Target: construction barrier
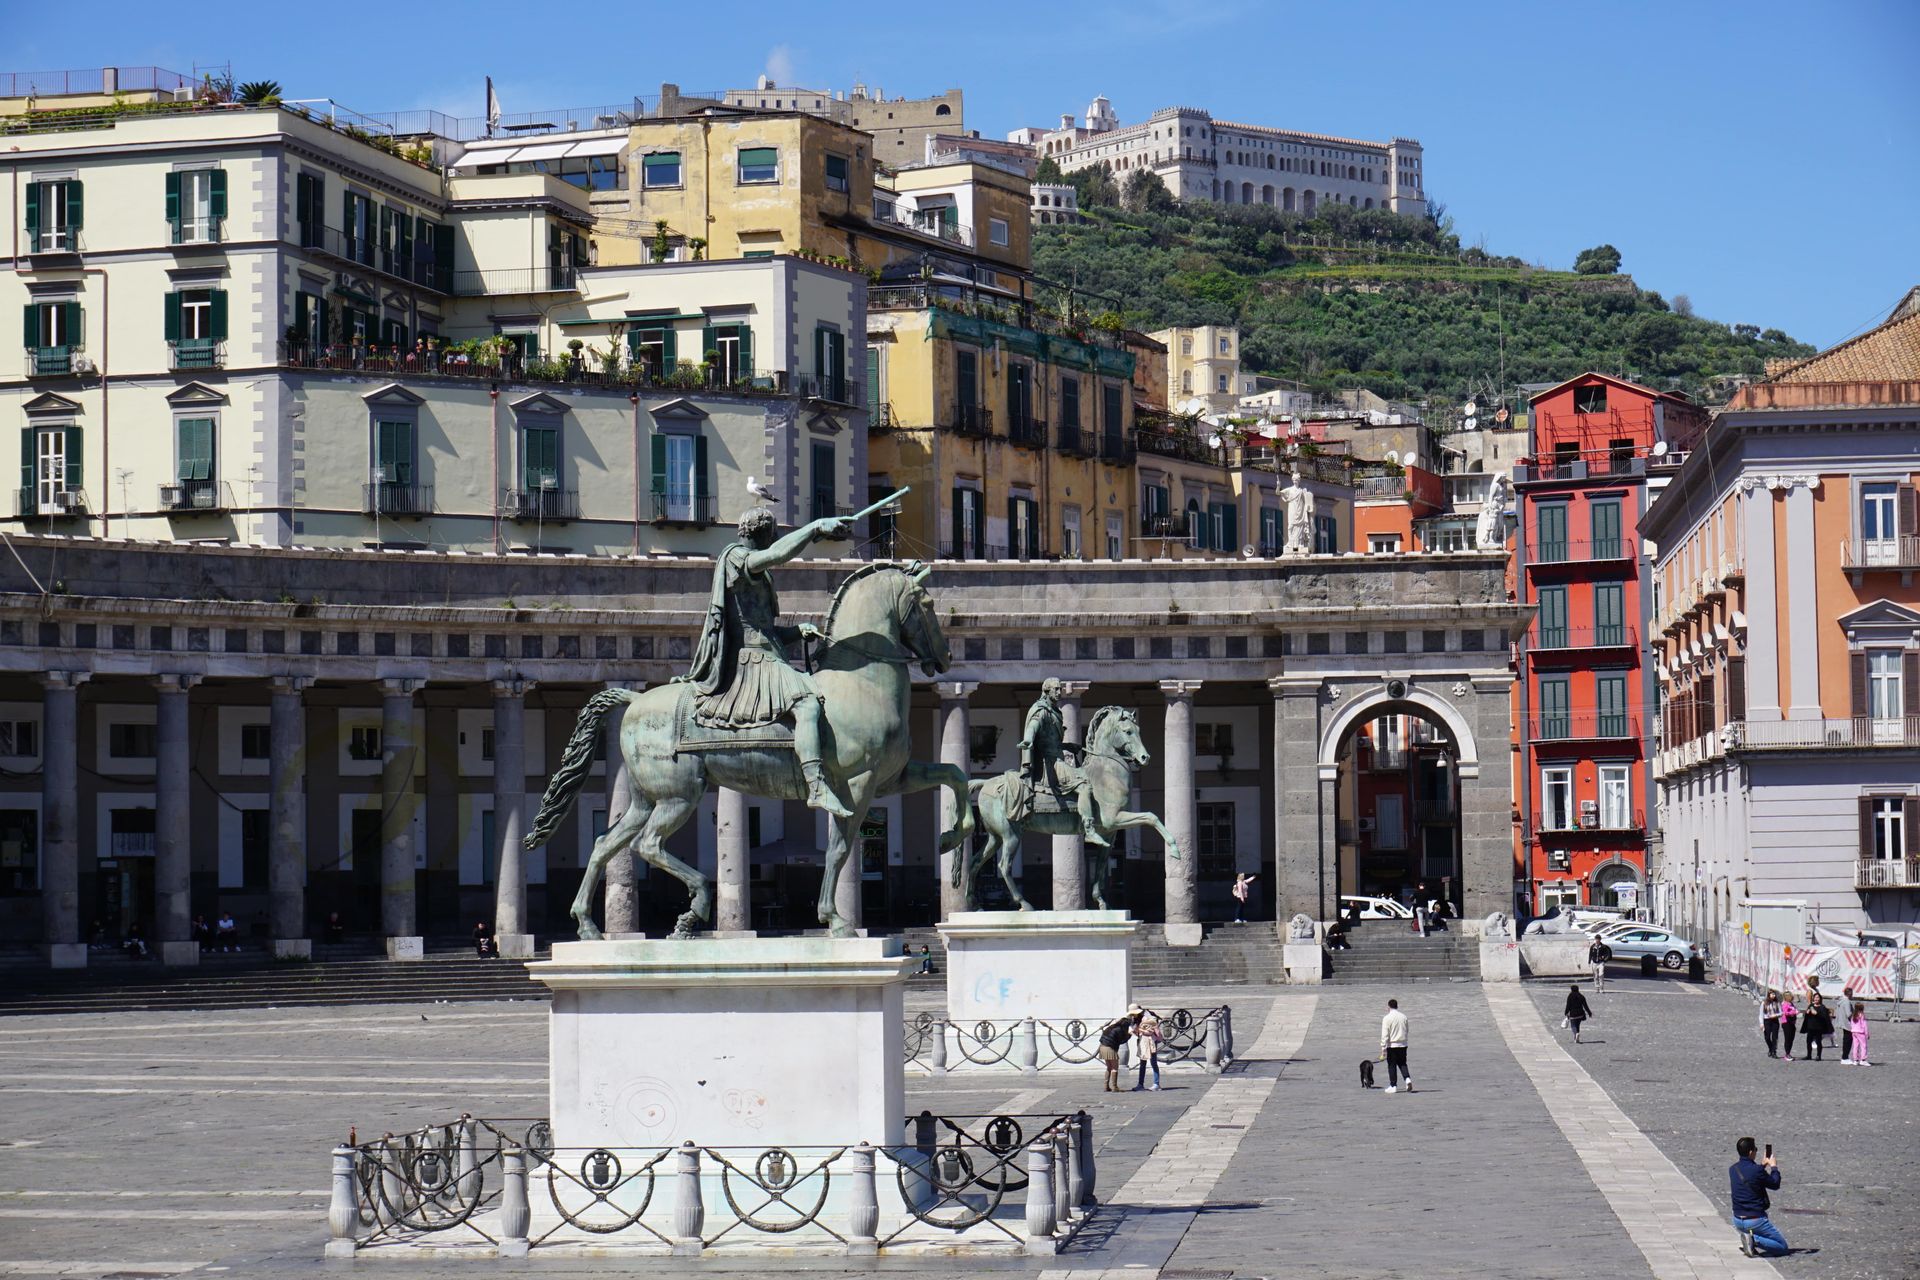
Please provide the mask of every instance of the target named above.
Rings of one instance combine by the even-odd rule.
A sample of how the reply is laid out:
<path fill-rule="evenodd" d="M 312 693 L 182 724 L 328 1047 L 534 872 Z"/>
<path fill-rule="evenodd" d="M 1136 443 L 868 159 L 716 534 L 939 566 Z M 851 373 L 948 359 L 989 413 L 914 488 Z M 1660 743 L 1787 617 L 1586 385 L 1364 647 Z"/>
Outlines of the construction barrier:
<path fill-rule="evenodd" d="M 1726 984 L 1757 994 L 1768 989 L 1799 992 L 1806 989 L 1808 977 L 1818 977 L 1822 990 L 1834 996 L 1850 985 L 1858 996 L 1873 1000 L 1920 1002 L 1920 949 L 1904 949 L 1790 945 L 1751 934 L 1732 924 L 1721 928 L 1716 959 Z"/>

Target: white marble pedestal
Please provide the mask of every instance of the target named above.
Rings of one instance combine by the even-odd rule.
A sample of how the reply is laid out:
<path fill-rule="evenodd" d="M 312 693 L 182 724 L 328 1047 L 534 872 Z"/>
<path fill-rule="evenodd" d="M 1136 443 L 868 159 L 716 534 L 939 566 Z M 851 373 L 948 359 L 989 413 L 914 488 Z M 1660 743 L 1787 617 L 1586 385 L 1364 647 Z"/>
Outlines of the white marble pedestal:
<path fill-rule="evenodd" d="M 1481 978 L 1483 982 L 1519 982 L 1521 978 L 1521 963 L 1520 944 L 1510 936 L 1499 938 L 1482 938 L 1479 944 Z"/>
<path fill-rule="evenodd" d="M 1323 983 L 1324 963 L 1322 945 L 1316 941 L 1296 941 L 1288 940 L 1283 942 L 1283 961 L 1286 979 L 1289 984 L 1317 985 Z"/>
<path fill-rule="evenodd" d="M 1104 1022 L 1124 1012 L 1130 1000 L 1130 945 L 1139 925 L 1124 911 L 1083 910 L 1079 911 L 960 911 L 938 926 L 946 945 L 948 1014 L 956 1023 L 982 1019 L 1002 1022 L 1028 1017 L 1051 1021 L 1075 1018 Z"/>

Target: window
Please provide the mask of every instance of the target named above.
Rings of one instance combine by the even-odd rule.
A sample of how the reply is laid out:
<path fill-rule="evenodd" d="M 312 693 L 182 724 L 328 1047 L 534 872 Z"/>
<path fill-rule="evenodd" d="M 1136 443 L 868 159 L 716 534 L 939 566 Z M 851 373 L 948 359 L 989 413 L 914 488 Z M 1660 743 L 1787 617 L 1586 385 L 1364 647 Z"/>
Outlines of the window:
<path fill-rule="evenodd" d="M 1181 339 L 1182 355 L 1191 355 L 1193 347 L 1191 337 L 1184 337 Z"/>
<path fill-rule="evenodd" d="M 1369 534 L 1369 554 L 1388 554 L 1400 552 L 1401 547 L 1401 538 L 1399 534 Z"/>
<path fill-rule="evenodd" d="M 1374 752 L 1373 767 L 1379 770 L 1396 770 L 1404 767 L 1406 760 L 1405 724 L 1403 717 L 1395 715 L 1381 717 L 1372 722 L 1370 733 Z"/>
<path fill-rule="evenodd" d="M 28 252 L 72 252 L 79 248 L 78 234 L 83 222 L 83 184 L 75 179 L 28 183 L 25 190 L 27 243 Z"/>
<path fill-rule="evenodd" d="M 38 758 L 39 721 L 35 720 L 0 720 L 0 757 L 20 759 Z"/>
<path fill-rule="evenodd" d="M 778 181 L 778 149 L 771 147 L 741 148 L 738 154 L 737 181 L 740 185 L 774 183 Z"/>
<path fill-rule="evenodd" d="M 812 498 L 810 519 L 830 518 L 839 514 L 836 498 L 835 471 L 835 447 L 830 441 L 811 441 L 810 456 L 810 474 Z"/>
<path fill-rule="evenodd" d="M 952 555 L 957 559 L 979 559 L 983 556 L 984 526 L 982 495 L 977 489 L 956 486 L 952 492 L 951 517 Z"/>
<path fill-rule="evenodd" d="M 1232 756 L 1234 749 L 1232 726 L 1231 722 L 1203 722 L 1196 725 L 1196 737 L 1195 754 L 1202 756 L 1219 756 L 1223 761 Z"/>
<path fill-rule="evenodd" d="M 1539 738 L 1546 740 L 1566 739 L 1570 734 L 1569 699 L 1569 682 L 1565 676 L 1542 677 L 1538 685 L 1539 707 Z"/>
<path fill-rule="evenodd" d="M 1027 560 L 1037 558 L 1040 553 L 1039 542 L 1040 527 L 1037 502 L 1028 496 L 1009 496 L 1007 508 L 1008 528 L 1008 555 L 1013 558 Z"/>
<path fill-rule="evenodd" d="M 271 820 L 271 810 L 264 808 L 241 810 L 240 816 L 241 883 L 235 887 L 249 889 L 263 889 L 267 887 Z"/>
<path fill-rule="evenodd" d="M 1216 392 L 1226 393 L 1230 390 L 1229 383 L 1229 376 L 1226 374 L 1218 374 L 1216 380 Z"/>
<path fill-rule="evenodd" d="M 1627 643 L 1624 608 L 1624 586 L 1618 583 L 1601 583 L 1594 586 L 1595 645 L 1617 646 Z"/>
<path fill-rule="evenodd" d="M 270 744 L 271 740 L 270 725 L 266 723 L 250 723 L 240 726 L 239 752 L 241 760 L 265 760 L 270 758 Z"/>
<path fill-rule="evenodd" d="M 367 265 L 373 265 L 377 224 L 372 203 L 369 199 L 346 191 L 343 195 L 343 234 L 344 254 L 348 259 Z"/>
<path fill-rule="evenodd" d="M 1920 800 L 1901 796 L 1862 797 L 1861 804 L 1862 831 L 1861 858 L 1877 861 L 1899 861 L 1916 856 L 1915 844 L 1920 842 L 1914 825 L 1920 820 Z"/>
<path fill-rule="evenodd" d="M 1117 561 L 1124 557 L 1124 534 L 1122 517 L 1117 513 L 1109 513 L 1106 518 L 1105 533 L 1106 560 Z"/>
<path fill-rule="evenodd" d="M 521 433 L 521 486 L 527 493 L 536 494 L 546 490 L 558 490 L 560 481 L 560 429 L 557 425 L 531 424 L 523 427 Z"/>
<path fill-rule="evenodd" d="M 1230 803 L 1203 803 L 1196 806 L 1195 831 L 1199 859 L 1198 874 L 1204 878 L 1216 880 L 1230 879 L 1237 874 L 1234 822 L 1234 805 Z"/>
<path fill-rule="evenodd" d="M 1330 514 L 1316 514 L 1314 518 L 1314 550 L 1316 554 L 1339 554 L 1341 549 L 1339 543 L 1339 531 L 1337 517 Z"/>
<path fill-rule="evenodd" d="M 1538 643 L 1541 648 L 1566 648 L 1569 642 L 1567 619 L 1567 590 L 1563 585 L 1539 589 Z"/>
<path fill-rule="evenodd" d="M 1406 848 L 1404 812 L 1404 797 L 1396 793 L 1386 793 L 1374 796 L 1374 811 L 1375 827 L 1371 843 L 1373 848 L 1381 850 L 1400 850 Z"/>
<path fill-rule="evenodd" d="M 1010 244 L 1009 224 L 1007 220 L 999 218 L 989 218 L 989 241 L 992 245 L 1004 247 Z"/>
<path fill-rule="evenodd" d="M 1629 830 L 1633 828 L 1631 797 L 1631 766 L 1623 764 L 1599 766 L 1599 805 L 1598 820 L 1600 828 L 1611 831 Z"/>
<path fill-rule="evenodd" d="M 81 305 L 76 301 L 26 303 L 24 314 L 26 344 L 31 350 L 31 372 L 36 375 L 63 375 L 71 372 L 73 355 L 83 347 L 84 329 Z"/>
<path fill-rule="evenodd" d="M 1190 368 L 1181 371 L 1181 391 L 1187 393 L 1191 393 L 1193 386 L 1193 372 Z"/>
<path fill-rule="evenodd" d="M 108 726 L 108 755 L 114 759 L 153 759 L 156 753 L 157 730 L 153 723 L 113 723 Z"/>
<path fill-rule="evenodd" d="M 1062 509 L 1062 555 L 1068 559 L 1080 559 L 1082 555 L 1082 542 L 1081 513 L 1078 507 L 1067 506 Z"/>
<path fill-rule="evenodd" d="M 652 445 L 652 484 L 657 518 L 670 521 L 703 522 L 712 518 L 708 474 L 707 441 L 704 435 L 655 433 Z"/>
<path fill-rule="evenodd" d="M 214 420 L 210 418 L 183 418 L 176 422 L 176 479 L 182 483 L 211 482 L 214 478 Z"/>
<path fill-rule="evenodd" d="M 414 456 L 414 423 L 404 420 L 382 420 L 375 423 L 375 443 L 372 478 L 375 483 L 390 487 L 407 486 L 413 484 Z"/>
<path fill-rule="evenodd" d="M 1590 509 L 1591 527 L 1591 557 L 1598 560 L 1619 558 L 1621 554 L 1621 503 L 1615 500 L 1593 502 Z"/>
<path fill-rule="evenodd" d="M 382 754 L 382 734 L 381 727 L 377 725 L 355 725 L 350 728 L 347 746 L 349 758 L 359 761 L 369 761 L 381 759 Z"/>
<path fill-rule="evenodd" d="M 1543 563 L 1555 563 L 1565 561 L 1568 557 L 1567 528 L 1567 506 L 1563 503 L 1541 504 L 1536 511 L 1537 539 L 1537 560 Z"/>
<path fill-rule="evenodd" d="M 39 815 L 32 809 L 0 809 L 0 894 L 34 892 L 40 888 L 40 874 L 38 840 Z"/>
<path fill-rule="evenodd" d="M 1238 516 L 1237 504 L 1230 502 L 1210 503 L 1207 518 L 1206 542 L 1212 549 L 1230 552 L 1237 551 L 1239 543 Z"/>
<path fill-rule="evenodd" d="M 716 385 L 729 386 L 749 380 L 754 376 L 751 327 L 743 323 L 708 325 L 703 334 L 703 359 L 711 359 L 713 366 L 712 379 Z"/>
<path fill-rule="evenodd" d="M 1556 766 L 1541 769 L 1541 788 L 1542 806 L 1540 829 L 1550 831 L 1574 830 L 1573 787 L 1573 773 L 1570 767 Z"/>
<path fill-rule="evenodd" d="M 1868 483 L 1861 486 L 1860 528 L 1862 547 L 1862 562 L 1866 564 L 1895 564 L 1899 562 L 1897 512 L 1898 485 L 1892 483 Z"/>
<path fill-rule="evenodd" d="M 1124 402 L 1122 390 L 1119 386 L 1102 386 L 1103 432 L 1103 448 L 1112 456 L 1117 456 L 1124 439 Z"/>
<path fill-rule="evenodd" d="M 831 191 L 846 192 L 850 190 L 850 168 L 848 159 L 843 156 L 829 154 L 824 157 L 824 176 L 826 189 Z"/>
<path fill-rule="evenodd" d="M 324 178 L 319 175 L 302 173 L 297 176 L 295 214 L 299 236 L 298 243 L 304 247 L 320 246 L 324 239 Z"/>
<path fill-rule="evenodd" d="M 1218 339 L 1219 354 L 1223 356 L 1231 356 L 1231 339 L 1224 336 Z"/>
<path fill-rule="evenodd" d="M 1621 738 L 1630 736 L 1631 732 L 1627 710 L 1627 677 L 1623 674 L 1601 674 L 1596 676 L 1597 735 L 1602 737 Z M 1708 723 L 1703 726 L 1703 732 L 1712 730 L 1710 708 L 1707 714 Z"/>
<path fill-rule="evenodd" d="M 221 241 L 221 225 L 227 211 L 226 174 L 221 169 L 202 169 L 166 174 L 165 206 L 173 243 L 208 243 Z"/>
<path fill-rule="evenodd" d="M 629 331 L 630 362 L 649 380 L 658 381 L 673 372 L 677 364 L 677 336 L 674 327 L 657 323 L 651 326 L 643 324 Z"/>
<path fill-rule="evenodd" d="M 1061 443 L 1066 446 L 1078 442 L 1081 424 L 1080 385 L 1078 378 L 1063 375 L 1061 379 Z"/>
<path fill-rule="evenodd" d="M 682 175 L 681 156 L 679 152 L 665 152 L 646 155 L 643 160 L 643 186 L 647 189 L 672 188 L 682 186 Z"/>
<path fill-rule="evenodd" d="M 1574 388 L 1573 405 L 1575 414 L 1592 414 L 1605 413 L 1607 409 L 1607 387 L 1602 385 Z"/>
<path fill-rule="evenodd" d="M 1876 650 L 1867 653 L 1867 690 L 1868 714 L 1874 723 L 1873 734 L 1876 741 L 1884 740 L 1900 741 L 1905 734 L 1902 719 L 1904 712 L 1903 654 L 1896 650 Z"/>
<path fill-rule="evenodd" d="M 36 515 L 64 515 L 75 507 L 74 497 L 82 488 L 82 450 L 81 429 L 69 424 L 24 429 L 22 433 L 23 454 L 22 459 L 23 501 L 31 504 L 25 508 Z"/>

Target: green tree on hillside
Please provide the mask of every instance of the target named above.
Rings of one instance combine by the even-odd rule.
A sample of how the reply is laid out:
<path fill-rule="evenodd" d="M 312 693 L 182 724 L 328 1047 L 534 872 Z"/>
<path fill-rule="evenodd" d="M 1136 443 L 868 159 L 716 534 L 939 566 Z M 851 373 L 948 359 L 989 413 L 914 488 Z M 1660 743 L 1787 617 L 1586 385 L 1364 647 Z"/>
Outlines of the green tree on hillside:
<path fill-rule="evenodd" d="M 1576 258 L 1574 268 L 1576 273 L 1586 275 L 1610 275 L 1618 272 L 1622 262 L 1622 255 L 1618 249 L 1609 244 L 1603 244 L 1581 251 Z"/>
<path fill-rule="evenodd" d="M 1049 156 L 1039 160 L 1033 179 L 1034 184 L 1060 185 L 1066 180 L 1056 161 Z"/>
<path fill-rule="evenodd" d="M 1161 177 L 1150 169 L 1140 168 L 1130 172 L 1123 186 L 1123 204 L 1129 210 L 1135 212 L 1145 212 L 1169 209 L 1175 204 Z"/>

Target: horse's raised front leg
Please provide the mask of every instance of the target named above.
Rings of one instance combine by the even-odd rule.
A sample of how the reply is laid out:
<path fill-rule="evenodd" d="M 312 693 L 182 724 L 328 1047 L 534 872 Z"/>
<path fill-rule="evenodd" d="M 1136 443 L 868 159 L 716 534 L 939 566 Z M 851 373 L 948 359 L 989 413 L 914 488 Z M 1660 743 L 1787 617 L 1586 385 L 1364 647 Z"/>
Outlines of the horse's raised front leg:
<path fill-rule="evenodd" d="M 1138 827 L 1149 827 L 1159 835 L 1171 859 L 1178 860 L 1183 856 L 1178 842 L 1159 817 L 1153 813 L 1129 811 L 1122 809 L 1106 820 L 1106 831 Z"/>
<path fill-rule="evenodd" d="M 891 787 L 879 794 L 909 794 L 942 785 L 953 795 L 958 816 L 957 825 L 942 834 L 938 851 L 945 853 L 961 846 L 972 836 L 974 825 L 968 775 L 959 765 L 937 762 L 909 761 Z"/>
<path fill-rule="evenodd" d="M 588 865 L 570 912 L 578 925 L 578 937 L 582 940 L 598 940 L 604 936 L 592 917 L 593 896 L 606 864 L 640 833 L 650 815 L 651 805 L 636 796 L 611 828 L 595 841 Z"/>

